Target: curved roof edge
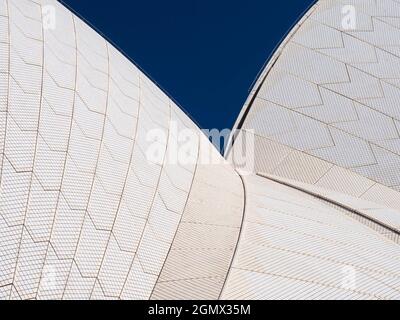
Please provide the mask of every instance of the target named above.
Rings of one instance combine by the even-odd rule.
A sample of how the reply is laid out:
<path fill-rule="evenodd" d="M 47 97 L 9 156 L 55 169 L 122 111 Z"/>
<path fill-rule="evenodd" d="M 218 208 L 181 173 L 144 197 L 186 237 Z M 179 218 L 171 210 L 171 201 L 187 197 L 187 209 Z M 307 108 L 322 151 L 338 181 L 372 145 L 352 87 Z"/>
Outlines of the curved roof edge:
<path fill-rule="evenodd" d="M 282 38 L 264 64 L 261 68 L 254 81 L 251 88 L 250 93 L 243 106 L 232 129 L 232 132 L 226 145 L 226 149 L 224 151 L 224 157 L 227 158 L 232 147 L 235 139 L 236 138 L 235 131 L 241 128 L 246 118 L 247 114 L 251 108 L 253 102 L 257 94 L 269 72 L 279 58 L 282 52 L 285 47 L 295 34 L 303 23 L 308 19 L 311 14 L 315 11 L 319 4 L 319 0 L 314 0 L 314 3 L 307 8 L 299 17 L 296 21 Z"/>
<path fill-rule="evenodd" d="M 361 218 L 368 220 L 368 222 L 362 220 L 362 223 L 372 226 L 373 229 L 379 232 L 383 228 L 382 234 L 387 235 L 389 234 L 389 238 L 392 238 L 393 234 L 398 237 L 400 234 L 400 212 L 382 205 L 360 198 L 354 197 L 327 189 L 314 185 L 308 184 L 274 175 L 259 173 L 257 175 L 275 182 L 282 184 L 310 195 L 330 204 L 350 212 Z"/>
<path fill-rule="evenodd" d="M 158 82 L 136 62 L 120 47 L 110 38 L 102 32 L 102 31 L 80 14 L 73 8 L 62 0 L 57 0 L 60 4 L 84 22 L 88 26 L 92 29 L 106 41 L 111 45 L 130 62 L 144 75 L 159 89 L 165 94 L 167 98 L 168 98 L 181 109 L 190 120 L 199 128 L 202 128 L 199 124 L 183 106 Z"/>

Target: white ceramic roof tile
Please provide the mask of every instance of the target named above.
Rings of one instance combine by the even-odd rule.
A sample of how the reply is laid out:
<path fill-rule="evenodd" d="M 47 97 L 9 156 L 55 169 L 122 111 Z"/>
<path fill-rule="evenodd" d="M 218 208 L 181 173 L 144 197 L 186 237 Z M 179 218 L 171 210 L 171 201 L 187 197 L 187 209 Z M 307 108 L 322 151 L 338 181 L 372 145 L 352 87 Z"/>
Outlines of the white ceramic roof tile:
<path fill-rule="evenodd" d="M 45 242 L 49 240 L 49 236 L 51 229 L 51 224 L 54 214 L 54 209 L 56 205 L 58 197 L 58 191 L 48 191 L 43 189 L 43 187 L 38 180 L 34 176 L 32 183 L 25 221 L 25 227 L 34 241 L 39 242 Z"/>
<path fill-rule="evenodd" d="M 181 298 L 188 299 L 195 297 L 199 299 L 218 299 L 235 249 L 240 230 L 241 220 L 244 208 L 242 183 L 239 177 L 234 174 L 228 166 L 222 166 L 198 165 L 196 169 L 193 184 L 181 222 L 174 237 L 171 248 L 160 275 L 152 293 L 151 299 L 177 299 Z M 231 191 L 226 189 L 221 185 L 231 185 Z M 200 153 L 204 152 L 201 147 Z"/>
<path fill-rule="evenodd" d="M 107 231 L 98 229 L 94 224 L 90 217 L 91 216 L 86 215 L 84 222 L 82 226 L 81 233 L 79 240 L 79 243 L 76 250 L 74 258 L 76 263 L 80 270 L 82 275 L 86 277 L 95 277 L 100 267 L 102 260 L 102 256 L 98 254 L 98 251 L 104 251 L 107 244 L 109 238 Z"/>
<path fill-rule="evenodd" d="M 274 138 L 282 143 L 302 151 L 315 149 L 321 147 L 328 147 L 334 145 L 328 129 L 320 122 L 296 112 L 292 112 L 286 108 L 257 98 L 255 104 L 256 108 L 253 112 L 257 114 L 246 124 L 245 128 L 253 128 L 259 134 L 268 138 Z M 300 132 L 304 134 L 303 137 Z"/>
<path fill-rule="evenodd" d="M 276 142 L 310 154 L 336 166 L 346 168 L 373 181 L 397 190 L 397 175 L 395 171 L 399 150 L 399 138 L 397 122 L 400 116 L 397 107 L 399 95 L 398 42 L 400 7 L 398 1 L 354 1 L 320 0 L 281 45 L 274 57 L 274 63 L 269 63 L 262 73 L 248 100 L 237 123 L 243 122 L 242 129 L 254 129 L 256 135 L 263 136 Z M 344 29 L 342 9 L 347 5 L 354 6 L 357 17 L 355 29 Z M 255 153 L 247 156 L 256 158 L 255 163 L 264 162 L 266 168 L 269 160 L 261 160 L 257 158 L 270 158 L 263 149 L 256 149 Z M 269 103 L 259 103 L 260 99 L 266 99 L 279 105 L 283 109 L 280 113 Z M 299 113 L 312 119 L 319 125 L 303 120 L 295 122 Z M 331 145 L 326 144 L 322 138 L 327 128 L 331 137 Z M 296 143 L 293 138 L 288 139 L 288 131 L 296 135 Z M 346 189 L 345 182 L 340 185 L 336 184 L 334 188 Z M 298 179 L 303 181 L 303 174 L 299 173 Z M 311 163 L 306 171 L 313 171 Z M 298 132 L 289 128 L 299 128 Z"/>
<path fill-rule="evenodd" d="M 8 11 L 11 23 L 10 22 L 10 26 L 12 25 L 19 29 L 24 35 L 26 38 L 37 39 L 41 39 L 41 33 L 42 29 L 41 22 L 41 7 L 33 2 L 28 0 L 9 0 L 8 3 Z"/>
<path fill-rule="evenodd" d="M 23 221 L 23 215 L 25 207 L 25 202 L 27 198 L 28 192 L 28 182 L 30 177 L 29 173 L 23 173 L 17 174 L 9 163 L 6 158 L 3 162 L 2 171 L 1 200 L 1 207 L 2 217 L 9 226 L 21 225 Z"/>
<path fill-rule="evenodd" d="M 180 280 L 168 282 L 158 282 L 156 289 L 151 297 L 154 300 L 162 300 L 166 297 L 172 300 L 198 300 L 200 296 L 202 299 L 209 300 L 215 299 L 220 293 L 220 288 L 223 284 L 225 278 L 216 277 L 195 279 Z"/>
<path fill-rule="evenodd" d="M 5 286 L 8 284 L 12 283 L 12 278 L 14 274 L 15 260 L 16 259 L 15 254 L 18 249 L 21 227 L 19 226 L 10 227 L 5 220 L 1 219 L 0 222 L 0 229 L 1 231 L 0 238 L 2 242 L 2 249 L 0 255 L 1 258 L 0 263 L 0 267 L 2 271 L 0 275 L 0 280 L 1 286 Z"/>
<path fill-rule="evenodd" d="M 3 16 L 8 16 L 8 4 L 7 0 L 1 0 L 0 3 L 0 15 Z"/>
<path fill-rule="evenodd" d="M 318 90 L 318 86 L 299 77 L 277 70 L 272 69 L 270 74 L 271 82 L 265 82 L 261 87 L 258 96 L 259 97 L 288 108 L 293 108 L 313 106 L 323 104 Z M 281 87 L 292 88 L 296 88 L 293 90 L 282 92 Z M 302 94 L 298 94 L 298 92 L 302 92 Z"/>
<path fill-rule="evenodd" d="M 24 229 L 21 240 L 21 246 L 19 250 L 16 272 L 13 281 L 14 288 L 18 291 L 21 298 L 26 300 L 35 298 L 36 292 L 39 282 L 41 269 L 47 246 L 46 242 L 37 243 L 30 236 L 29 232 L 25 229 Z"/>
<path fill-rule="evenodd" d="M 324 147 L 313 150 L 310 153 L 331 163 L 336 163 L 340 166 L 348 168 L 351 167 L 357 167 L 370 165 L 375 163 L 376 160 L 369 144 L 365 141 L 355 136 L 334 128 L 330 128 L 330 132 L 334 143 L 332 146 Z"/>
<path fill-rule="evenodd" d="M 374 46 L 368 43 L 358 39 L 351 34 L 342 33 L 342 39 L 343 43 L 330 48 L 320 49 L 318 51 L 337 60 L 350 64 L 369 64 L 376 63 L 378 59 Z M 326 29 L 327 27 L 319 24 L 320 28 Z M 328 28 L 329 31 L 337 29 Z"/>
<path fill-rule="evenodd" d="M 229 274 L 222 298 L 394 298 L 398 298 L 398 248 L 393 245 L 399 239 L 379 228 L 374 232 L 368 222 L 351 218 L 336 207 L 283 186 L 266 187 L 266 182 L 255 177 L 243 179 L 254 184 L 256 192 L 247 191 L 246 204 L 242 181 L 229 162 L 225 162 L 192 120 L 159 88 L 120 52 L 57 1 L 0 0 L 0 299 L 218 299 Z M 342 2 L 338 0 L 322 0 L 299 22 L 257 81 L 260 90 L 253 89 L 246 107 L 258 91 L 258 96 L 243 127 L 256 130 L 255 169 L 345 192 L 377 204 L 368 206 L 356 199 L 340 197 L 349 206 L 367 211 L 368 215 L 394 226 L 400 206 L 396 166 L 399 115 L 396 107 L 399 85 L 397 59 L 399 3 L 388 0 L 354 4 L 359 12 L 357 30 L 343 32 L 337 24 Z M 337 287 L 338 265 L 355 265 L 359 287 L 351 291 Z M 57 17 L 55 28 L 43 28 L 41 8 L 51 4 Z M 190 162 L 177 163 L 175 157 L 184 146 L 191 153 Z M 194 139 L 189 148 L 181 135 L 189 129 Z M 239 250 L 234 260 L 234 269 L 228 270 L 240 236 Z M 149 158 L 152 146 L 160 152 L 158 160 Z M 350 166 L 375 182 L 337 165 Z M 148 139 L 155 129 L 164 137 Z M 317 264 L 332 272 L 321 273 Z M 210 158 L 220 162 L 207 165 Z M 247 220 L 241 229 L 244 212 Z"/>
<path fill-rule="evenodd" d="M 345 65 L 329 57 L 309 48 L 291 42 L 286 46 L 285 50 L 275 66 L 273 67 L 284 73 L 289 73 L 301 79 L 303 79 L 311 83 L 320 85 L 324 84 L 344 82 L 348 81 L 348 74 Z M 320 72 L 322 67 L 327 72 Z M 291 87 L 289 88 L 298 89 L 295 87 Z M 298 61 L 302 61 L 302 63 L 298 63 Z"/>
<path fill-rule="evenodd" d="M 375 111 L 365 106 L 355 102 L 355 110 L 358 116 L 358 119 L 354 121 L 337 123 L 333 125 L 349 133 L 362 138 L 369 141 L 389 140 L 399 138 L 399 134 L 396 127 L 392 117 L 387 116 L 381 113 Z"/>
<path fill-rule="evenodd" d="M 373 77 L 367 73 L 355 68 L 349 66 L 347 67 L 349 78 L 347 81 L 339 83 L 325 84 L 324 87 L 332 90 L 339 94 L 346 96 L 352 99 L 358 100 L 363 99 L 378 98 L 384 96 L 381 88 L 379 79 Z"/>
<path fill-rule="evenodd" d="M 400 88 L 384 82 L 381 83 L 384 96 L 376 98 L 368 99 L 364 99 L 360 100 L 362 103 L 371 108 L 386 115 L 389 115 L 396 119 L 400 119 L 400 113 L 397 107 L 396 108 L 396 103 L 400 96 Z"/>
<path fill-rule="evenodd" d="M 398 172 L 398 168 L 400 161 L 399 157 L 395 154 L 380 147 L 372 146 L 372 149 L 377 160 L 375 164 L 365 167 L 356 168 L 355 171 L 365 176 L 369 176 L 372 179 L 382 184 L 390 187 L 400 185 L 400 177 Z"/>
<path fill-rule="evenodd" d="M 129 270 L 133 257 L 132 253 L 122 251 L 114 237 L 111 237 L 107 250 L 105 254 L 104 259 L 101 270 L 98 275 L 99 283 L 101 283 L 102 291 L 109 297 L 118 298 L 126 275 Z M 93 294 L 92 292 L 91 298 L 93 298 Z"/>
<path fill-rule="evenodd" d="M 230 299 L 352 299 L 357 297 L 367 299 L 395 299 L 399 293 L 391 280 L 379 277 L 381 272 L 398 278 L 396 267 L 400 262 L 396 253 L 399 249 L 398 245 L 385 239 L 367 227 L 347 217 L 343 213 L 304 193 L 259 177 L 247 176 L 245 180 L 247 201 L 244 223 L 240 240 L 227 281 L 221 298 Z M 344 273 L 347 267 L 354 271 L 354 284 L 351 288 L 343 285 Z M 370 262 L 368 266 L 364 265 L 366 261 Z"/>
<path fill-rule="evenodd" d="M 83 223 L 83 211 L 72 210 L 68 205 L 64 198 L 60 197 L 58 204 L 57 211 L 52 229 L 50 241 L 51 245 L 54 249 L 57 255 L 61 259 L 72 259 L 76 248 L 76 243 L 79 236 L 79 228 Z M 69 224 L 66 229 L 65 224 Z"/>
<path fill-rule="evenodd" d="M 312 20 L 315 20 L 321 23 L 342 31 L 346 31 L 352 34 L 359 31 L 363 31 L 367 32 L 373 30 L 373 23 L 370 15 L 358 9 L 357 22 L 354 30 L 345 30 L 342 25 L 342 18 L 343 16 L 342 11 L 344 5 L 349 5 L 349 2 L 338 0 L 322 0 L 317 3 L 317 7 L 316 9 L 309 18 Z M 373 5 L 370 0 L 370 5 Z"/>
<path fill-rule="evenodd" d="M 372 297 L 354 292 L 347 292 L 343 290 L 326 287 L 313 283 L 302 282 L 298 280 L 260 273 L 257 273 L 246 270 L 242 270 L 232 269 L 230 281 L 227 285 L 226 293 L 224 293 L 223 298 L 229 300 L 229 299 L 272 300 L 284 299 L 289 300 L 295 300 L 307 296 L 310 300 L 315 299 L 352 299 L 356 300 L 363 299 L 370 299 L 374 300 Z"/>
<path fill-rule="evenodd" d="M 343 168 L 336 166 L 334 166 L 323 176 L 319 180 L 316 184 L 318 186 L 330 189 L 339 192 L 351 195 L 352 196 L 359 197 L 369 190 L 375 183 L 372 181 Z"/>
<path fill-rule="evenodd" d="M 52 246 L 48 247 L 45 263 L 41 270 L 40 280 L 39 285 L 37 291 L 36 298 L 43 300 L 61 299 L 65 286 L 65 280 L 67 276 L 69 269 L 69 261 L 60 259 L 57 255 Z"/>
<path fill-rule="evenodd" d="M 75 263 L 73 263 L 71 272 L 68 279 L 69 280 L 63 293 L 63 300 L 85 300 L 90 294 L 92 288 L 94 287 L 95 279 L 87 277 L 83 277 L 79 269 Z"/>
<path fill-rule="evenodd" d="M 315 183 L 322 177 L 331 169 L 332 165 L 329 164 L 304 153 L 294 151 L 285 158 L 279 164 L 272 172 L 277 175 L 289 178 L 291 177 L 294 178 L 311 183 Z M 313 170 L 308 170 L 308 166 L 311 164 L 313 166 Z"/>
<path fill-rule="evenodd" d="M 8 17 L 4 16 L 0 16 L 0 43 L 4 44 L 8 44 L 9 43 L 8 24 Z M 7 55 L 2 55 L 2 59 L 4 59 L 6 56 Z M 3 46 L 6 48 L 7 48 L 7 46 Z"/>
<path fill-rule="evenodd" d="M 344 123 L 356 121 L 358 120 L 358 116 L 354 101 L 350 99 L 340 95 L 338 95 L 332 91 L 321 87 L 320 91 L 323 101 L 322 105 L 300 108 L 296 110 L 301 113 L 317 120 L 331 124 L 332 123 Z"/>
<path fill-rule="evenodd" d="M 139 109 L 139 88 L 134 87 L 130 90 L 130 94 L 137 98 L 132 98 L 125 93 L 121 91 L 121 89 L 117 83 L 111 78 L 110 85 L 110 92 L 116 93 L 110 97 L 109 104 L 115 104 L 114 108 L 118 109 L 125 117 L 127 115 L 133 117 L 137 116 Z M 110 75 L 115 76 L 115 72 Z M 113 72 L 113 69 L 110 70 Z"/>
<path fill-rule="evenodd" d="M 400 74 L 399 62 L 400 58 L 396 56 L 381 49 L 376 49 L 377 61 L 374 63 L 355 63 L 352 65 L 380 79 L 391 78 L 399 78 Z"/>
<path fill-rule="evenodd" d="M 265 176 L 275 181 L 281 182 L 286 185 L 298 188 L 312 195 L 320 196 L 327 200 L 335 204 L 342 205 L 346 208 L 350 208 L 357 211 L 361 215 L 366 216 L 390 228 L 400 231 L 400 211 L 385 207 L 374 202 L 361 199 L 349 196 L 348 195 L 336 192 L 317 186 L 269 175 Z"/>
<path fill-rule="evenodd" d="M 275 142 L 275 141 L 256 135 L 254 135 L 254 148 L 256 154 L 267 154 L 270 156 L 268 158 L 262 157 L 256 157 L 254 160 L 254 168 L 255 172 L 271 172 L 278 167 L 281 162 L 294 150 L 284 145 Z M 244 137 L 244 139 L 250 134 L 245 130 L 241 130 L 238 135 L 239 140 Z M 232 150 L 234 151 L 228 156 L 232 157 L 227 159 L 232 162 L 234 162 L 234 160 L 230 158 L 234 157 L 236 148 Z"/>
<path fill-rule="evenodd" d="M 396 191 L 392 189 L 385 186 L 379 184 L 375 184 L 364 193 L 361 197 L 361 198 L 372 201 L 377 203 L 384 204 L 389 207 L 396 209 L 400 209 L 400 200 L 398 196 L 398 190 Z"/>
<path fill-rule="evenodd" d="M 292 40 L 293 42 L 304 46 L 313 49 L 327 49 L 339 47 L 342 45 L 343 41 L 342 35 L 340 31 L 330 27 L 319 24 L 315 21 L 308 19 L 302 25 L 302 33 L 294 33 Z M 320 32 L 322 28 L 323 32 Z"/>
<path fill-rule="evenodd" d="M 400 42 L 398 38 L 400 31 L 399 29 L 380 20 L 374 17 L 371 17 L 372 25 L 373 32 L 363 31 L 358 31 L 356 30 L 353 34 L 358 38 L 362 40 L 372 44 L 378 47 L 383 46 L 399 46 Z"/>
<path fill-rule="evenodd" d="M 131 266 L 130 273 L 123 291 L 120 294 L 120 298 L 126 300 L 142 300 L 149 299 L 152 289 L 157 278 L 157 276 L 149 274 L 144 272 L 139 262 L 136 260 Z"/>

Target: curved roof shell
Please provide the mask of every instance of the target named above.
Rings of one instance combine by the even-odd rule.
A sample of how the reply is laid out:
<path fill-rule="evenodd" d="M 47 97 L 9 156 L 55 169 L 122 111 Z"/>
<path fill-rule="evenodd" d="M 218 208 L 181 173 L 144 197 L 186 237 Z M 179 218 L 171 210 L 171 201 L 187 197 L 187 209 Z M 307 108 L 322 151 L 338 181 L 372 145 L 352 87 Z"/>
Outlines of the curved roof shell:
<path fill-rule="evenodd" d="M 400 118 L 400 50 L 400 3 L 394 0 L 374 1 L 356 1 L 322 0 L 317 2 L 299 22 L 284 41 L 261 74 L 235 125 L 242 136 L 253 130 L 255 135 L 255 153 L 247 155 L 255 159 L 255 172 L 264 172 L 326 187 L 355 196 L 359 196 L 399 209 L 400 161 L 399 136 Z M 228 158 L 233 155 L 235 143 L 226 153 Z M 354 19 L 354 24 L 349 23 L 349 19 Z"/>
<path fill-rule="evenodd" d="M 228 269 L 239 232 L 243 207 L 242 182 L 231 166 L 225 162 L 193 122 L 151 81 L 115 48 L 80 19 L 56 1 L 0 0 L 0 273 L 0 298 L 43 299 L 80 299 L 99 298 L 148 299 L 153 294 L 166 296 L 163 282 L 171 279 L 169 267 L 186 250 L 185 259 L 194 259 L 193 252 L 186 249 L 211 239 L 200 249 L 215 248 L 219 238 L 209 238 L 218 231 L 218 236 L 226 240 L 203 260 L 215 261 L 214 271 L 208 270 L 203 281 L 199 270 L 196 286 L 206 283 L 209 289 L 208 298 L 217 298 Z M 177 133 L 188 128 L 194 135 L 191 148 L 193 160 L 185 164 L 173 161 Z M 211 165 L 207 171 L 198 167 L 198 158 L 210 151 L 221 163 L 216 171 Z M 148 133 L 155 130 L 162 138 L 157 140 L 158 161 L 150 160 L 146 153 L 155 142 Z M 56 27 L 46 27 L 44 8 L 54 10 Z M 182 237 L 189 234 L 190 238 L 182 245 Z M 207 188 L 218 190 L 218 197 L 210 192 Z M 230 181 L 225 186 L 219 181 Z"/>
<path fill-rule="evenodd" d="M 310 107 L 308 99 L 321 98 L 304 89 L 318 86 L 332 92 L 331 103 L 352 84 L 343 80 L 341 71 L 351 67 L 333 56 L 327 65 L 314 57 L 321 48 L 293 49 L 297 46 L 303 47 L 315 37 L 303 37 L 302 44 L 287 42 L 275 66 L 267 69 L 253 97 L 240 134 L 246 134 L 250 124 L 256 131 L 255 173 L 244 175 L 221 156 L 201 131 L 175 103 L 141 71 L 108 42 L 74 14 L 54 0 L 0 0 L 0 299 L 211 299 L 264 298 L 315 299 L 331 298 L 396 299 L 400 298 L 399 200 L 396 186 L 385 182 L 390 167 L 377 167 L 377 179 L 352 168 L 343 168 L 339 158 L 323 159 L 302 146 L 316 145 L 326 137 L 322 135 L 308 136 L 303 134 L 316 128 L 318 132 L 345 131 L 317 119 L 297 122 L 304 128 L 297 135 L 281 130 L 287 122 L 269 122 L 278 98 L 287 99 L 289 119 L 295 110 Z M 329 14 L 340 1 L 321 1 L 300 24 L 299 31 L 318 12 Z M 301 106 L 296 106 L 295 91 L 279 97 L 281 83 L 293 81 L 294 90 L 298 88 L 294 79 L 301 79 Z M 396 14 L 397 5 L 385 0 L 383 6 L 361 7 L 360 11 Z M 314 61 L 319 68 L 328 67 L 341 84 L 334 90 L 327 82 L 328 72 L 307 72 Z M 357 137 L 358 141 L 377 147 L 383 140 Z M 299 65 L 285 64 L 283 58 L 298 54 Z M 175 158 L 181 147 L 189 161 Z M 265 135 L 275 127 L 282 135 Z M 181 133 L 192 134 L 189 146 Z M 52 27 L 48 14 L 53 14 L 56 20 Z M 364 144 L 358 142 L 352 145 L 356 151 Z M 343 282 L 343 272 L 350 277 L 350 282 Z M 382 66 L 381 72 L 396 72 Z M 360 93 L 371 94 L 368 86 Z M 355 103 L 350 97 L 342 97 Z"/>

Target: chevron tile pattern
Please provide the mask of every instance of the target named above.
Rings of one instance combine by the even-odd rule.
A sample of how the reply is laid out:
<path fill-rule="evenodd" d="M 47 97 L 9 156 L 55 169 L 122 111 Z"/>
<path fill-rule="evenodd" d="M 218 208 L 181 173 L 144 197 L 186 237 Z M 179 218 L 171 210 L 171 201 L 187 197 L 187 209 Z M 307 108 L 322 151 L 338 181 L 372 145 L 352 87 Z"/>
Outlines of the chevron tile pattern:
<path fill-rule="evenodd" d="M 258 138 L 276 142 L 287 147 L 326 162 L 327 164 L 349 170 L 378 184 L 396 191 L 400 190 L 400 148 L 400 16 L 400 2 L 396 0 L 371 1 L 345 0 L 320 0 L 306 15 L 282 44 L 269 65 L 264 70 L 244 108 L 248 111 L 246 117 L 242 109 L 242 118 L 243 126 L 239 129 L 254 130 Z M 345 6 L 354 8 L 356 21 L 354 29 L 344 28 L 342 22 L 344 17 L 343 10 Z M 268 172 L 272 169 L 279 173 L 279 168 L 259 168 L 261 172 Z M 267 154 L 257 153 L 254 158 L 269 158 Z M 318 160 L 312 160 L 307 171 L 312 171 L 312 163 Z M 397 200 L 400 196 L 394 193 Z"/>
<path fill-rule="evenodd" d="M 159 88 L 112 46 L 82 21 L 55 1 L 1 0 L 0 5 L 0 195 L 0 297 L 15 299 L 86 299 L 93 298 L 148 299 L 158 279 L 186 208 L 197 165 L 172 164 L 169 158 L 171 145 L 177 138 L 171 130 L 171 124 L 197 132 L 198 140 L 194 149 L 199 151 L 200 139 L 205 139 L 197 127 Z M 229 165 L 225 170 L 225 176 L 233 175 L 232 187 L 240 189 L 230 197 L 237 202 L 237 214 L 231 217 L 236 223 L 228 224 L 232 241 L 224 252 L 226 257 L 217 263 L 223 270 L 228 268 L 235 244 L 242 213 L 241 181 Z M 163 152 L 160 163 L 153 163 L 145 157 L 150 144 L 147 133 L 153 129 L 162 130 L 167 138 L 158 144 Z M 43 8 L 49 4 L 55 9 L 57 28 L 49 29 L 43 28 Z M 191 196 L 189 205 L 201 195 L 201 190 Z M 212 208 L 208 208 L 207 215 L 216 211 Z M 218 274 L 223 283 L 225 273 Z"/>
<path fill-rule="evenodd" d="M 353 2 L 358 14 L 358 29 L 344 32 L 337 23 L 342 1 L 320 1 L 295 27 L 262 74 L 239 119 L 245 121 L 240 134 L 246 136 L 255 130 L 254 172 L 243 172 L 234 167 L 235 144 L 226 160 L 222 157 L 195 123 L 155 84 L 118 50 L 79 18 L 55 0 L 0 0 L 0 299 L 128 300 L 137 299 L 400 299 L 400 259 L 399 238 L 400 196 L 399 149 L 400 115 L 399 111 L 400 3 L 394 0 Z M 343 284 L 343 271 L 350 268 L 357 280 L 353 287 Z M 178 161 L 175 153 L 181 148 L 191 161 Z M 48 13 L 54 14 L 56 26 L 48 26 Z M 183 132 L 191 135 L 190 145 L 179 134 Z"/>

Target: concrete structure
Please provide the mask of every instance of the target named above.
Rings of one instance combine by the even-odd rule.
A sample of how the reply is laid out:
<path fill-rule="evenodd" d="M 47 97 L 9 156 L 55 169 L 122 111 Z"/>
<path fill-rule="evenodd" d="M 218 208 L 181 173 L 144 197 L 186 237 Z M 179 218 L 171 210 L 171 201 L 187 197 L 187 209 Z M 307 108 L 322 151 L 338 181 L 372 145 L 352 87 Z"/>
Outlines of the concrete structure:
<path fill-rule="evenodd" d="M 399 86 L 398 75 L 400 4 L 394 0 L 370 1 L 350 1 L 357 14 L 356 29 L 342 30 L 340 24 L 344 2 L 338 0 L 318 2 L 288 37 L 261 75 L 235 126 L 239 131 L 232 139 L 224 160 L 193 121 L 141 71 L 95 31 L 55 0 L 0 0 L 0 299 L 400 299 L 400 201 L 397 151 Z M 244 154 L 255 163 L 253 172 L 244 172 L 238 168 L 235 155 L 239 154 L 241 137 L 252 136 L 250 129 L 256 132 L 254 152 Z"/>

